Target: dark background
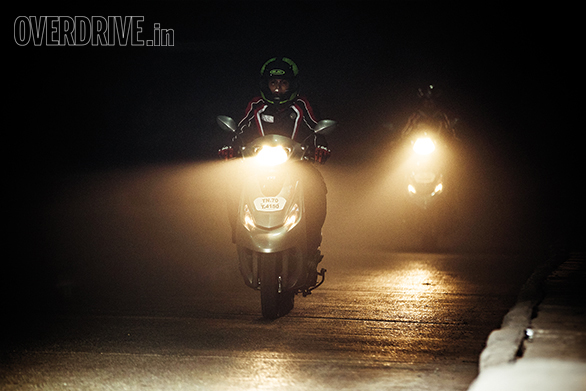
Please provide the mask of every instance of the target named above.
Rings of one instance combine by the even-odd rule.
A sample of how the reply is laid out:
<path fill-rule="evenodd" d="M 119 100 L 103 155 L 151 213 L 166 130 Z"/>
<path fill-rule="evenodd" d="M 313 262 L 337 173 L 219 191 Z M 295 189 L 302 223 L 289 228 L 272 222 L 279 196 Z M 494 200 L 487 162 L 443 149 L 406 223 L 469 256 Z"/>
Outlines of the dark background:
<path fill-rule="evenodd" d="M 581 102 L 578 41 L 573 15 L 579 12 L 540 4 L 530 7 L 469 3 L 465 6 L 420 2 L 211 2 L 156 2 L 70 6 L 55 4 L 17 9 L 10 23 L 20 15 L 144 16 L 144 39 L 148 39 L 153 23 L 174 30 L 174 47 L 19 47 L 12 39 L 8 46 L 7 98 L 4 164 L 9 174 L 3 187 L 10 201 L 4 203 L 9 245 L 16 257 L 10 259 L 27 270 L 43 265 L 43 248 L 36 240 L 44 236 L 35 221 L 52 192 L 55 181 L 62 176 L 155 163 L 214 160 L 224 137 L 214 122 L 219 113 L 240 118 L 249 99 L 258 93 L 258 71 L 265 60 L 276 55 L 290 56 L 300 66 L 303 90 L 324 117 L 337 120 L 341 126 L 329 139 L 333 152 L 332 161 L 352 169 L 393 151 L 392 142 L 417 105 L 416 90 L 432 82 L 444 92 L 439 103 L 452 116 L 460 119 L 458 130 L 463 145 L 481 156 L 497 182 L 501 175 L 520 203 L 531 205 L 528 224 L 539 226 L 541 244 L 580 244 L 583 237 L 584 164 L 580 144 L 580 113 L 574 105 Z"/>
<path fill-rule="evenodd" d="M 215 156 L 217 130 L 212 124 L 219 113 L 240 117 L 248 100 L 257 93 L 257 72 L 264 61 L 278 53 L 295 59 L 302 72 L 302 90 L 319 108 L 323 116 L 337 119 L 344 125 L 339 136 L 373 145 L 372 132 L 391 123 L 400 128 L 416 104 L 415 90 L 431 82 L 444 90 L 443 106 L 465 121 L 470 132 L 463 137 L 481 137 L 506 153 L 522 155 L 561 139 L 538 134 L 558 124 L 557 101 L 565 106 L 572 100 L 562 79 L 572 70 L 571 43 L 577 41 L 564 21 L 556 18 L 556 11 L 538 8 L 509 9 L 475 3 L 466 7 L 418 2 L 407 2 L 382 6 L 380 2 L 306 2 L 276 3 L 262 2 L 149 2 L 119 6 L 71 7 L 57 5 L 18 13 L 28 15 L 145 16 L 143 38 L 149 39 L 154 22 L 175 31 L 174 47 L 42 47 L 10 45 L 10 116 L 15 114 L 16 136 L 23 136 L 22 150 L 32 157 L 41 158 L 49 169 L 93 168 L 98 166 L 146 161 L 209 158 Z"/>

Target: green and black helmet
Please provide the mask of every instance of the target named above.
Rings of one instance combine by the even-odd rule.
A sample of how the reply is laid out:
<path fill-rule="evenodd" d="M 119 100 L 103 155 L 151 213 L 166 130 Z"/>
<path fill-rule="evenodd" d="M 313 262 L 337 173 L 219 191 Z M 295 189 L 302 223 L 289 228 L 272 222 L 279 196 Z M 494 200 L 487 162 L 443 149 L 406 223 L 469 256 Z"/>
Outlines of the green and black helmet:
<path fill-rule="evenodd" d="M 260 71 L 260 89 L 262 98 L 272 104 L 282 104 L 294 100 L 297 96 L 299 87 L 298 78 L 299 71 L 297 65 L 290 59 L 286 57 L 273 57 L 264 63 Z M 287 79 L 290 84 L 289 89 L 286 94 L 276 95 L 269 90 L 268 82 L 272 79 Z"/>

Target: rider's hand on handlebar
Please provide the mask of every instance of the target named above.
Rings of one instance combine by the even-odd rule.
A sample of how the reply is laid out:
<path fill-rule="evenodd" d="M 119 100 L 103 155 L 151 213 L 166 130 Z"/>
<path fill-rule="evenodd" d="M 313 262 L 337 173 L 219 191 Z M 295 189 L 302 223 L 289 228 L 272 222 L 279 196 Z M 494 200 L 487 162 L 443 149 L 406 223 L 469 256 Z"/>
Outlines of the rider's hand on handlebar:
<path fill-rule="evenodd" d="M 218 155 L 221 159 L 226 160 L 228 160 L 234 157 L 234 150 L 232 146 L 226 146 L 228 145 L 224 146 L 218 150 Z"/>
<path fill-rule="evenodd" d="M 321 145 L 317 145 L 315 149 L 315 161 L 321 164 L 325 164 L 325 163 L 331 155 L 331 151 L 326 147 Z"/>

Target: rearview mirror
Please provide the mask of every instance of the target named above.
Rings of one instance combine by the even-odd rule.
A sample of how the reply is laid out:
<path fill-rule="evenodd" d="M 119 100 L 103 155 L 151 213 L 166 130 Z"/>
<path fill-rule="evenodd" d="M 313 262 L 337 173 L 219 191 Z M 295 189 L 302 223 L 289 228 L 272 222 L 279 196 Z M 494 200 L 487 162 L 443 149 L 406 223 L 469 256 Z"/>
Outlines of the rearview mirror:
<path fill-rule="evenodd" d="M 220 128 L 226 131 L 231 132 L 237 132 L 237 126 L 235 122 L 231 117 L 220 115 L 221 116 L 217 116 L 216 121 Z"/>
<path fill-rule="evenodd" d="M 320 120 L 315 127 L 314 130 L 315 133 L 319 133 L 325 135 L 326 135 L 332 132 L 337 126 L 337 122 L 333 120 L 323 119 L 325 120 Z"/>

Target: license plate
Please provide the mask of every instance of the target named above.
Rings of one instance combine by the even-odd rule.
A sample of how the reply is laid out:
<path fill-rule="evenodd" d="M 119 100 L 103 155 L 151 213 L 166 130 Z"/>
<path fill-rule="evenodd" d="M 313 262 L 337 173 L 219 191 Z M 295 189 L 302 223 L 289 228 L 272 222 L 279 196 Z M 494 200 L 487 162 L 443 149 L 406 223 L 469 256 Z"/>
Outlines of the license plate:
<path fill-rule="evenodd" d="M 271 212 L 278 211 L 284 209 L 286 203 L 286 199 L 282 197 L 259 197 L 254 200 L 254 203 L 256 210 L 261 211 Z"/>
<path fill-rule="evenodd" d="M 414 178 L 417 183 L 422 183 L 426 184 L 428 183 L 432 183 L 436 177 L 434 173 L 428 172 L 419 172 L 414 175 Z"/>

